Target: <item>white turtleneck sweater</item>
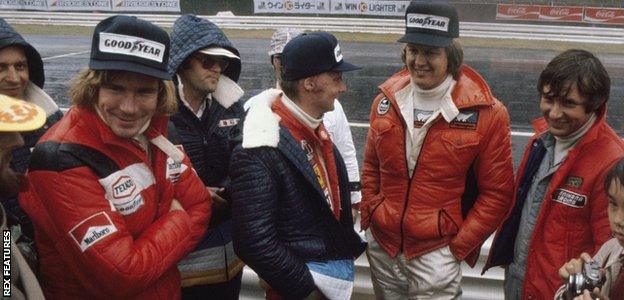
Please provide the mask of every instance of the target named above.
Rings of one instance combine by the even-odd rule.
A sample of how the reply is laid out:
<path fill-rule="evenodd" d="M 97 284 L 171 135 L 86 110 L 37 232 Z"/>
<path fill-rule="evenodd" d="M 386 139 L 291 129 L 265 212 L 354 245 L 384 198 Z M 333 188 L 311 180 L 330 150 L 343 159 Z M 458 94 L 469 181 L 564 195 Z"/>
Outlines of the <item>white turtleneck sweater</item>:
<path fill-rule="evenodd" d="M 323 118 L 316 119 L 311 116 L 304 111 L 295 103 L 284 94 L 282 94 L 282 101 L 286 108 L 299 120 L 304 124 L 313 130 L 316 130 L 321 123 Z"/>
<path fill-rule="evenodd" d="M 421 89 L 415 84 L 411 83 L 411 98 L 413 110 L 413 124 L 406 124 L 413 127 L 411 134 L 411 139 L 406 140 L 407 150 L 408 170 L 411 177 L 413 174 L 422 145 L 427 132 L 433 122 L 440 114 L 449 123 L 456 117 L 459 111 L 452 100 L 451 92 L 456 82 L 449 73 L 443 82 L 435 88 L 427 90 Z"/>
<path fill-rule="evenodd" d="M 553 162 L 554 166 L 558 165 L 566 158 L 569 151 L 587 132 L 592 126 L 595 122 L 596 118 L 596 114 L 595 113 L 590 116 L 588 121 L 581 127 L 577 131 L 566 137 L 555 137 L 555 142 Z"/>

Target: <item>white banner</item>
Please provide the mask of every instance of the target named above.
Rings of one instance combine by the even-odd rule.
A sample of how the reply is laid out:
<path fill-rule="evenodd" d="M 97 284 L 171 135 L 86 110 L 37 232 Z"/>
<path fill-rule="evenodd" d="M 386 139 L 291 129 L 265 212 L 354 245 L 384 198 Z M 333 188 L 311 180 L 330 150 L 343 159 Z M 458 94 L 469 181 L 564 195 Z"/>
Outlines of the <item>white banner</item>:
<path fill-rule="evenodd" d="M 410 2 L 411 1 L 385 1 L 363 0 L 333 0 L 332 3 L 331 13 L 334 14 L 363 15 L 372 15 L 395 16 L 405 16 L 405 11 Z"/>
<path fill-rule="evenodd" d="M 302 14 L 330 14 L 330 0 L 254 0 L 254 13 L 279 13 Z"/>
<path fill-rule="evenodd" d="M 21 9 L 30 10 L 47 10 L 47 5 L 46 0 L 0 0 L 0 9 L 6 9 L 17 10 Z"/>
<path fill-rule="evenodd" d="M 53 11 L 111 11 L 111 4 L 110 0 L 47 0 L 48 4 L 48 10 Z"/>
<path fill-rule="evenodd" d="M 113 11 L 132 11 L 155 12 L 180 12 L 180 0 L 113 0 Z"/>

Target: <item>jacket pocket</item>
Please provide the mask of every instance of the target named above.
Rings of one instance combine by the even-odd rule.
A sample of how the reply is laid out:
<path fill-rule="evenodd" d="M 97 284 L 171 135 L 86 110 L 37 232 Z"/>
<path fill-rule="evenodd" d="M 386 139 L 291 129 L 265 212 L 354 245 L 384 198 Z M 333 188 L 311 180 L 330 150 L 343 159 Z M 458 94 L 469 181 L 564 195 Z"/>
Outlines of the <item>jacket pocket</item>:
<path fill-rule="evenodd" d="M 380 206 L 384 199 L 383 195 L 379 192 L 368 204 L 361 208 L 361 230 L 367 230 L 370 225 L 371 219 L 374 213 L 379 206 Z"/>
<path fill-rule="evenodd" d="M 445 209 L 441 209 L 438 214 L 438 227 L 439 235 L 440 237 L 451 236 L 457 234 L 459 230 L 459 227 L 449 214 L 447 213 Z"/>

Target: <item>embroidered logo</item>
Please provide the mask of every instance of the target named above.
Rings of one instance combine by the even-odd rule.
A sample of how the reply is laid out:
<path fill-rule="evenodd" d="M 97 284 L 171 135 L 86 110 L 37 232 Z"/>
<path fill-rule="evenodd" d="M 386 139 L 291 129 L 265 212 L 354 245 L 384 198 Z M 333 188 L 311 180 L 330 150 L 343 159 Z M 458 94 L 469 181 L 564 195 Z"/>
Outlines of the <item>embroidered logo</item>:
<path fill-rule="evenodd" d="M 100 52 L 118 54 L 138 57 L 162 63 L 165 52 L 165 45 L 161 43 L 133 36 L 101 32 L 99 35 L 99 46 L 98 48 Z"/>
<path fill-rule="evenodd" d="M 379 103 L 377 109 L 377 113 L 380 115 L 382 115 L 386 114 L 389 110 L 390 106 L 390 102 L 385 96 Z"/>
<path fill-rule="evenodd" d="M 99 180 L 100 183 L 105 190 L 105 197 L 110 203 L 111 207 L 111 211 L 117 211 L 123 215 L 128 215 L 133 213 L 140 209 L 144 204 L 144 200 L 141 195 L 142 191 L 148 188 L 156 182 L 151 171 L 148 166 L 142 163 L 137 163 L 115 172 L 106 177 Z"/>
<path fill-rule="evenodd" d="M 441 31 L 448 32 L 448 28 L 450 19 L 446 17 L 434 15 L 422 14 L 415 14 L 407 14 L 406 22 L 406 26 L 410 28 L 416 28 L 429 29 Z"/>
<path fill-rule="evenodd" d="M 433 111 L 428 111 L 424 110 L 414 109 L 414 128 L 420 128 L 424 126 L 424 125 L 429 119 L 433 115 Z"/>
<path fill-rule="evenodd" d="M 464 110 L 459 113 L 449 124 L 450 128 L 469 129 L 475 130 L 477 125 L 479 113 L 478 111 Z"/>
<path fill-rule="evenodd" d="M 136 185 L 130 176 L 120 176 L 113 184 L 111 188 L 112 192 L 113 199 L 120 199 L 128 197 L 132 195 L 136 188 Z"/>
<path fill-rule="evenodd" d="M 238 118 L 233 118 L 231 119 L 223 119 L 219 121 L 218 126 L 219 127 L 230 127 L 238 124 L 240 119 Z"/>
<path fill-rule="evenodd" d="M 69 234 L 81 250 L 83 252 L 90 247 L 107 236 L 117 231 L 117 229 L 108 215 L 104 212 L 99 212 L 87 218 L 74 227 L 69 232 Z"/>
<path fill-rule="evenodd" d="M 334 50 L 334 54 L 336 62 L 338 62 L 342 61 L 343 57 L 341 50 L 340 45 L 337 44 Z"/>
<path fill-rule="evenodd" d="M 312 162 L 314 157 L 314 153 L 312 148 L 306 140 L 301 140 L 300 144 L 302 149 L 304 150 L 306 154 L 306 159 L 307 157 L 308 161 Z"/>
<path fill-rule="evenodd" d="M 184 163 L 175 161 L 170 157 L 168 157 L 166 163 L 166 169 L 165 176 L 170 182 L 174 183 L 178 182 L 182 173 L 188 168 Z M 176 145 L 176 146 L 179 150 L 184 151 L 183 146 L 181 145 Z"/>
<path fill-rule="evenodd" d="M 561 203 L 565 205 L 577 208 L 581 208 L 585 206 L 587 202 L 587 196 L 564 189 L 557 189 L 553 194 L 553 200 L 557 202 Z"/>
<path fill-rule="evenodd" d="M 565 185 L 570 187 L 577 188 L 577 189 L 580 188 L 583 182 L 583 178 L 575 176 L 569 176 L 566 180 Z"/>

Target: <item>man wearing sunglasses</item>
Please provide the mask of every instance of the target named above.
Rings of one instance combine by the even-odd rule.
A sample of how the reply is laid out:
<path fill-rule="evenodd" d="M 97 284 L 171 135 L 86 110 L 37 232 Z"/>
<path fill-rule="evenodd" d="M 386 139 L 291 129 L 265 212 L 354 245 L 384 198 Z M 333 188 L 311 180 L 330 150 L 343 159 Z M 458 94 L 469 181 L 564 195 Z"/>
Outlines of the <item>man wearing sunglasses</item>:
<path fill-rule="evenodd" d="M 210 297 L 217 299 L 237 299 L 240 290 L 243 264 L 234 253 L 230 236 L 231 224 L 227 192 L 229 159 L 236 139 L 239 135 L 243 108 L 239 100 L 243 93 L 237 82 L 241 69 L 241 63 L 238 51 L 219 28 L 210 21 L 191 15 L 183 15 L 174 24 L 171 35 L 172 50 L 170 55 L 169 68 L 176 86 L 179 111 L 171 117 L 170 135 L 176 135 L 188 154 L 195 169 L 205 185 L 210 188 L 214 200 L 213 215 L 206 235 L 196 250 L 178 265 L 182 275 L 182 299 L 194 299 Z"/>

